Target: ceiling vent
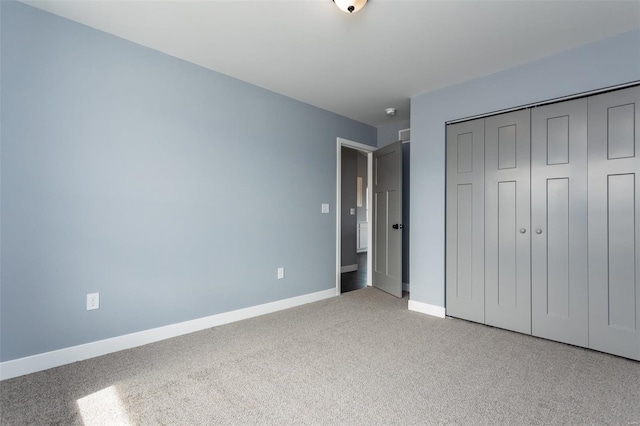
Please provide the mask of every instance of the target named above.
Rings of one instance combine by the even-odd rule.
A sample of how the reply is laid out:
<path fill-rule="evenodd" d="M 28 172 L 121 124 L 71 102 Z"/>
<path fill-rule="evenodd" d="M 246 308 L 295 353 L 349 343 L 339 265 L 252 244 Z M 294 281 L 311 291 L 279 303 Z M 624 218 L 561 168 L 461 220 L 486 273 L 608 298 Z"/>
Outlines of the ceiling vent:
<path fill-rule="evenodd" d="M 406 129 L 404 129 L 399 131 L 399 140 L 403 142 L 404 143 L 410 142 L 410 128 Z"/>

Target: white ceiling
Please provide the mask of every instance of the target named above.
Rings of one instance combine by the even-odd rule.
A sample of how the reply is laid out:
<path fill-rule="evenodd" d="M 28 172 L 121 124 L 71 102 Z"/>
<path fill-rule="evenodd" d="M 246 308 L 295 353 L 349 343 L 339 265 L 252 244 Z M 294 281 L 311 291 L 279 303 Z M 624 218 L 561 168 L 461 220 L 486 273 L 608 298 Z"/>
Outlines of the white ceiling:
<path fill-rule="evenodd" d="M 409 119 L 410 96 L 478 77 L 640 27 L 640 1 L 433 1 L 371 0 L 360 12 L 350 15 L 343 13 L 329 0 L 201 0 L 145 1 L 135 0 L 25 0 L 26 3 L 98 29 L 353 119 L 376 126 L 395 120 Z M 385 117 L 384 109 L 388 107 L 397 107 L 398 115 L 392 119 Z"/>

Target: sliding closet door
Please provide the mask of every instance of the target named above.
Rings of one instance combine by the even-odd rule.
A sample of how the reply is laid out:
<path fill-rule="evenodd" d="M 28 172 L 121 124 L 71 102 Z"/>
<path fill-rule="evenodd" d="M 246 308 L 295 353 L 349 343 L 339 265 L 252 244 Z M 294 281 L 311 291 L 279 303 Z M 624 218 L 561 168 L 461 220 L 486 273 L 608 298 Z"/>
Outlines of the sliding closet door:
<path fill-rule="evenodd" d="M 532 109 L 531 173 L 532 307 L 532 335 L 581 346 L 588 346 L 587 216 L 587 98 Z"/>
<path fill-rule="evenodd" d="M 635 87 L 589 98 L 589 121 L 588 125 L 589 139 L 589 200 L 588 205 L 589 223 L 588 227 L 589 245 L 589 346 L 594 349 L 640 360 L 640 249 L 640 158 L 640 87 Z"/>
<path fill-rule="evenodd" d="M 446 244 L 446 311 L 447 315 L 484 323 L 484 119 L 447 126 L 447 191 Z"/>
<path fill-rule="evenodd" d="M 523 110 L 491 117 L 485 120 L 485 324 L 531 334 L 530 243 L 530 110 Z"/>

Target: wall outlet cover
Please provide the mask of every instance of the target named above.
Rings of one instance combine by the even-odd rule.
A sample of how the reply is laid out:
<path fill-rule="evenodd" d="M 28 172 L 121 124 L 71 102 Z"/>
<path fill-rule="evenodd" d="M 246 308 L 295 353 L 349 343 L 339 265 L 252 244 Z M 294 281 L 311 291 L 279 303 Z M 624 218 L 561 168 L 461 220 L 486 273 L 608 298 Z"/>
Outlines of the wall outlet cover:
<path fill-rule="evenodd" d="M 321 208 L 322 213 L 324 214 L 329 213 L 329 204 L 327 203 L 322 203 Z"/>
<path fill-rule="evenodd" d="M 277 278 L 279 279 L 283 279 L 285 274 L 284 267 L 279 267 L 277 270 Z"/>
<path fill-rule="evenodd" d="M 99 293 L 90 293 L 92 294 L 87 294 L 86 305 L 87 303 L 86 310 L 92 310 L 99 309 Z"/>

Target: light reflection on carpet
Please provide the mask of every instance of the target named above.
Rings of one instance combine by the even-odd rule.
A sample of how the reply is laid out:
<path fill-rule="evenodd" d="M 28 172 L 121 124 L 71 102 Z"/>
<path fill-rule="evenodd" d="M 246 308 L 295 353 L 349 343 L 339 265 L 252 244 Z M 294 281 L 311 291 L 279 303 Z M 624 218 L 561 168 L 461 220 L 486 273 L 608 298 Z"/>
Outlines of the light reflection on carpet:
<path fill-rule="evenodd" d="M 99 426 L 103 425 L 116 426 L 130 426 L 130 422 L 126 411 L 122 404 L 114 385 L 108 387 L 77 400 L 77 404 L 84 424 L 86 426 Z"/>

